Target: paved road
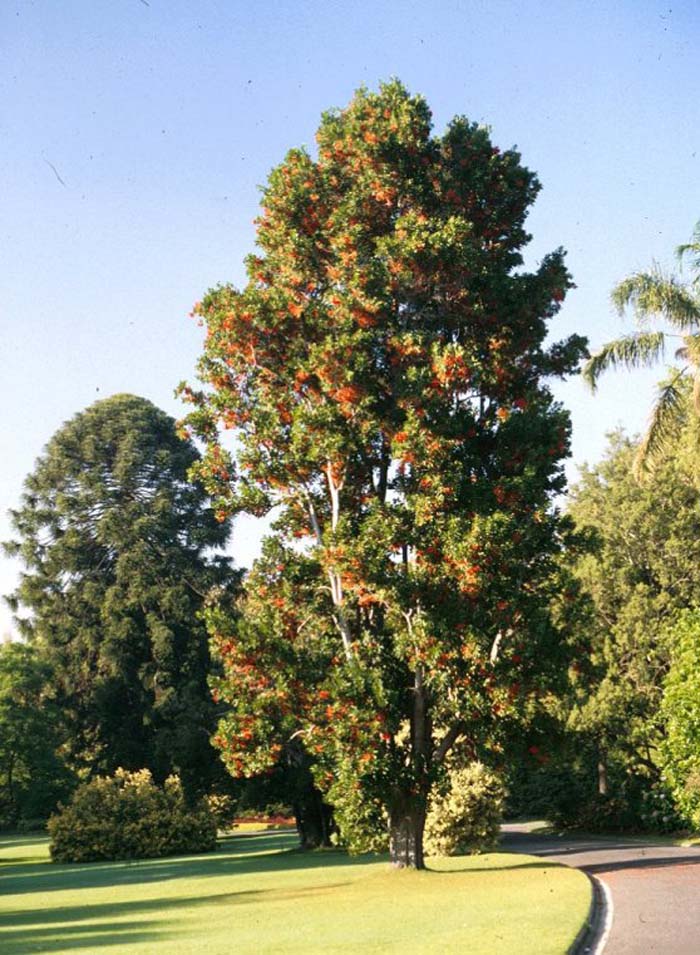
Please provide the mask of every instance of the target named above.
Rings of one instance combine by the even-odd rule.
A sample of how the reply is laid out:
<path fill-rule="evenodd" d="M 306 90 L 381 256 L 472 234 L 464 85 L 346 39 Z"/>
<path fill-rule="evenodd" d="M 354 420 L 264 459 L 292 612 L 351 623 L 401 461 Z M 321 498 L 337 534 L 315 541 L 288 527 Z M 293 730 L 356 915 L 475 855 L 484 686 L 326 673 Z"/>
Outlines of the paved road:
<path fill-rule="evenodd" d="M 613 919 L 604 955 L 700 955 L 700 847 L 682 848 L 634 840 L 530 835 L 521 824 L 509 824 L 504 827 L 502 849 L 536 855 L 579 868 L 597 877 L 607 885 L 613 900 Z"/>

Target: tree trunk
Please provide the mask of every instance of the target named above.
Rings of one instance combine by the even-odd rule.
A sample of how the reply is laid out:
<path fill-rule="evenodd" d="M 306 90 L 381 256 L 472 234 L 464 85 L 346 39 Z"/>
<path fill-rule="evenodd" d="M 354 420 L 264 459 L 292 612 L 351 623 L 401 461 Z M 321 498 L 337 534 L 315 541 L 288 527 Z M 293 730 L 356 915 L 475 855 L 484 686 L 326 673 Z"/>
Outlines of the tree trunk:
<path fill-rule="evenodd" d="M 411 720 L 411 741 L 414 771 L 416 776 L 416 788 L 411 793 L 397 791 L 389 813 L 390 855 L 392 864 L 399 868 L 425 869 L 423 841 L 427 807 L 428 777 L 428 766 L 430 723 L 422 669 L 419 664 L 414 674 L 413 701 Z M 406 618 L 410 630 L 412 626 L 411 617 Z"/>
<path fill-rule="evenodd" d="M 286 765 L 287 779 L 287 790 L 290 795 L 297 828 L 302 848 L 308 849 L 332 846 L 331 837 L 336 830 L 334 819 L 333 808 L 324 802 L 322 794 L 315 784 L 310 770 L 311 760 L 299 740 L 294 740 L 285 747 L 284 761 Z"/>
<path fill-rule="evenodd" d="M 302 848 L 309 849 L 332 846 L 331 836 L 335 830 L 332 807 L 325 803 L 319 790 L 312 783 L 307 790 L 301 793 L 293 806 L 297 830 L 299 835 Z"/>
<path fill-rule="evenodd" d="M 604 796 L 608 795 L 608 783 L 607 768 L 603 755 L 599 759 L 597 766 L 598 782 L 598 791 L 599 795 Z"/>
<path fill-rule="evenodd" d="M 398 868 L 424 869 L 423 839 L 426 813 L 424 805 L 414 803 L 413 807 L 397 809 L 390 814 L 390 856 L 392 865 Z"/>

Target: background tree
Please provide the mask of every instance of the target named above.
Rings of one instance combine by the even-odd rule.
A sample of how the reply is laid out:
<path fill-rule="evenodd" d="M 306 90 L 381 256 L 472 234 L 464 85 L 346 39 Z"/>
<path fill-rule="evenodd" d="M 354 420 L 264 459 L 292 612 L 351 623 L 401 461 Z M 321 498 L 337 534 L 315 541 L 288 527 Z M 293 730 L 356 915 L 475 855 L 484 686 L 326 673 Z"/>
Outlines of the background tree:
<path fill-rule="evenodd" d="M 160 781 L 176 770 L 190 791 L 205 787 L 217 771 L 217 757 L 208 740 L 216 719 L 207 684 L 210 661 L 205 628 L 198 615 L 211 588 L 233 580 L 227 561 L 210 551 L 226 543 L 227 524 L 216 521 L 204 490 L 188 481 L 188 471 L 199 458 L 193 444 L 177 436 L 174 421 L 145 398 L 118 395 L 96 403 L 63 425 L 50 441 L 25 484 L 21 508 L 11 513 L 17 540 L 6 547 L 23 560 L 26 569 L 11 602 L 17 612 L 31 612 L 18 620 L 28 640 L 45 650 L 53 670 L 53 693 L 69 728 L 69 755 L 77 770 L 110 774 L 119 766 L 129 769 L 149 768 Z"/>
<path fill-rule="evenodd" d="M 668 626 L 671 651 L 671 664 L 665 680 L 661 711 L 666 730 L 662 746 L 662 765 L 676 805 L 685 823 L 697 832 L 700 827 L 700 695 L 697 678 L 700 667 L 700 610 L 696 608 L 685 611 Z"/>
<path fill-rule="evenodd" d="M 588 760 L 589 779 L 578 791 L 591 797 L 597 787 L 601 794 L 632 802 L 658 782 L 663 763 L 660 748 L 667 732 L 661 704 L 673 643 L 668 636 L 680 612 L 695 605 L 700 597 L 700 490 L 696 451 L 698 423 L 690 416 L 673 454 L 657 460 L 654 483 L 639 484 L 631 470 L 640 445 L 618 432 L 611 435 L 607 454 L 599 466 L 582 468 L 581 480 L 570 492 L 569 511 L 579 527 L 594 530 L 598 546 L 574 563 L 573 571 L 592 601 L 593 614 L 587 625 L 588 660 L 599 673 L 592 690 L 588 683 L 580 684 L 571 724 L 579 737 L 579 754 L 587 741 L 596 758 Z M 599 778 L 594 778 L 596 763 L 600 763 Z M 631 815 L 640 808 L 629 805 Z"/>
<path fill-rule="evenodd" d="M 620 282 L 612 291 L 612 301 L 621 316 L 628 306 L 632 306 L 638 327 L 636 332 L 608 343 L 590 357 L 583 369 L 584 378 L 594 390 L 601 374 L 610 367 L 623 366 L 629 368 L 653 365 L 663 356 L 669 339 L 677 339 L 675 355 L 682 365 L 672 370 L 661 384 L 648 429 L 639 447 L 635 465 L 637 471 L 649 468 L 667 451 L 683 426 L 688 391 L 683 387 L 684 380 L 689 377 L 693 383 L 693 400 L 696 412 L 700 412 L 700 298 L 698 294 L 700 279 L 700 223 L 697 224 L 691 242 L 678 247 L 676 251 L 679 262 L 689 259 L 696 276 L 688 284 L 654 266 L 651 270 L 635 273 Z M 667 330 L 651 330 L 651 324 L 655 320 L 666 324 Z"/>
<path fill-rule="evenodd" d="M 524 218 L 540 186 L 514 150 L 501 153 L 484 128 L 457 117 L 440 138 L 431 135 L 431 116 L 425 101 L 392 81 L 375 94 L 360 90 L 346 110 L 325 113 L 318 134 L 318 159 L 296 148 L 270 176 L 258 225 L 259 253 L 247 259 L 248 283 L 241 291 L 229 286 L 212 289 L 194 309 L 208 332 L 199 370 L 204 390 L 183 389 L 196 406 L 189 424 L 208 444 L 198 472 L 216 498 L 220 513 L 279 511 L 275 534 L 280 559 L 261 568 L 265 588 L 247 589 L 241 624 L 219 627 L 218 647 L 232 681 L 246 673 L 256 706 L 232 714 L 218 734 L 229 763 L 238 771 L 262 770 L 279 756 L 279 741 L 264 731 L 282 717 L 316 760 L 316 776 L 334 807 L 346 839 L 364 845 L 362 833 L 381 837 L 387 818 L 394 863 L 422 867 L 422 837 L 428 796 L 450 746 L 539 691 L 560 664 L 561 639 L 549 616 L 555 558 L 566 530 L 550 501 L 565 485 L 560 461 L 568 454 L 569 417 L 553 400 L 543 380 L 575 370 L 585 343 L 578 337 L 544 348 L 547 327 L 571 283 L 560 251 L 546 257 L 535 273 L 523 271 Z M 218 427 L 233 429 L 239 442 L 235 465 L 218 440 Z"/>
<path fill-rule="evenodd" d="M 45 820 L 55 808 L 59 800 L 68 796 L 75 781 L 58 751 L 64 740 L 64 731 L 60 711 L 47 695 L 46 688 L 50 674 L 49 668 L 33 647 L 17 643 L 0 644 L 0 826 L 24 824 Z"/>
<path fill-rule="evenodd" d="M 220 599 L 207 610 L 207 621 L 214 638 L 211 643 L 223 672 L 211 680 L 214 700 L 226 707 L 214 740 L 231 775 L 250 780 L 242 788 L 241 802 L 246 803 L 251 797 L 265 800 L 266 793 L 285 802 L 293 811 L 302 846 L 306 848 L 328 846 L 335 828 L 332 812 L 314 783 L 310 755 L 298 733 L 299 695 L 322 678 L 322 662 L 307 658 L 289 645 L 287 654 L 280 654 L 280 627 L 287 636 L 298 621 L 297 612 L 302 612 L 309 623 L 313 594 L 296 592 L 303 604 L 295 608 L 290 598 L 294 580 L 300 585 L 304 576 L 304 562 L 300 555 L 287 552 L 274 537 L 263 543 L 263 554 L 246 577 L 240 594 L 227 601 Z M 270 581 L 278 579 L 284 566 L 288 599 L 283 597 L 281 588 L 270 600 Z M 234 737 L 239 745 L 228 745 Z M 274 678 L 264 674 L 268 667 Z"/>

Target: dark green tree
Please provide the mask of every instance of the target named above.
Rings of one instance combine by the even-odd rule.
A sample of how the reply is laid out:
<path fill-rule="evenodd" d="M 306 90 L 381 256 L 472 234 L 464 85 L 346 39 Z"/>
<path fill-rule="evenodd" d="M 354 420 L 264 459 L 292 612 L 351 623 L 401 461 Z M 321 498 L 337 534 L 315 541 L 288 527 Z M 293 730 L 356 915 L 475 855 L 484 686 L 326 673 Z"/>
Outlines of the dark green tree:
<path fill-rule="evenodd" d="M 47 692 L 50 669 L 35 648 L 21 643 L 0 644 L 0 821 L 12 825 L 27 821 L 46 819 L 55 808 L 58 801 L 70 793 L 74 780 L 58 750 L 66 737 L 60 711 Z"/>
<path fill-rule="evenodd" d="M 227 541 L 227 524 L 216 519 L 204 490 L 187 478 L 199 456 L 193 444 L 177 435 L 175 421 L 145 399 L 129 395 L 118 395 L 96 403 L 67 422 L 52 438 L 26 482 L 21 507 L 11 513 L 16 539 L 6 549 L 20 557 L 26 568 L 11 602 L 25 637 L 45 651 L 53 670 L 53 694 L 69 726 L 69 753 L 75 769 L 110 774 L 117 768 L 149 768 L 159 780 L 176 770 L 189 792 L 208 787 L 219 760 L 209 741 L 216 719 L 207 684 L 210 662 L 206 632 L 198 616 L 211 589 L 235 582 L 226 559 L 212 553 Z"/>
<path fill-rule="evenodd" d="M 199 470 L 223 514 L 241 511 L 263 514 L 278 508 L 275 538 L 246 586 L 240 623 L 210 618 L 235 705 L 219 733 L 219 743 L 234 773 L 257 772 L 278 759 L 287 738 L 301 739 L 316 762 L 316 777 L 336 811 L 344 837 L 358 846 L 388 834 L 394 864 L 423 867 L 422 837 L 428 798 L 452 745 L 473 736 L 548 683 L 561 661 L 561 637 L 550 616 L 556 558 L 567 532 L 551 500 L 564 486 L 562 463 L 569 449 L 569 415 L 554 402 L 545 380 L 575 371 L 586 343 L 579 337 L 546 346 L 547 328 L 571 284 L 560 250 L 546 257 L 534 273 L 523 270 L 524 218 L 540 187 L 515 150 L 499 151 L 483 127 L 457 117 L 442 136 L 432 135 L 429 106 L 393 81 L 376 94 L 361 90 L 345 110 L 325 113 L 317 136 L 318 156 L 295 148 L 269 177 L 258 227 L 259 253 L 248 258 L 248 284 L 215 288 L 194 308 L 208 332 L 199 371 L 203 390 L 183 389 L 196 406 L 189 424 L 208 444 Z M 235 463 L 218 442 L 218 427 L 234 429 L 239 444 Z"/>
<path fill-rule="evenodd" d="M 646 780 L 646 787 L 658 779 L 661 769 L 659 748 L 666 731 L 661 702 L 672 645 L 669 641 L 669 627 L 683 609 L 694 606 L 700 598 L 700 488 L 697 458 L 697 423 L 689 413 L 673 454 L 657 460 L 654 481 L 639 483 L 632 472 L 640 444 L 617 432 L 611 435 L 608 450 L 600 465 L 582 468 L 581 480 L 570 492 L 569 511 L 579 527 L 594 530 L 598 545 L 575 563 L 574 571 L 583 589 L 591 596 L 593 609 L 585 642 L 597 675 L 592 693 L 584 683 L 572 717 L 571 726 L 594 742 L 600 756 L 598 786 L 602 794 L 618 795 L 625 780 Z"/>

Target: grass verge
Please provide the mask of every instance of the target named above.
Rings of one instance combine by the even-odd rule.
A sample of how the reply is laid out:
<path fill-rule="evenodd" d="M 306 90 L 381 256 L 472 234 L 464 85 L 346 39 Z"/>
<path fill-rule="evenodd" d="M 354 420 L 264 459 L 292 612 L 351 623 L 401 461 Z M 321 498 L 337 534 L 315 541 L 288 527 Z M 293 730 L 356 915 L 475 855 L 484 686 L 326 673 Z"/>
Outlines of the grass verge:
<path fill-rule="evenodd" d="M 278 831 L 282 832 L 289 831 L 295 831 L 295 825 L 293 821 L 286 823 L 272 823 L 264 822 L 246 821 L 235 823 L 233 829 L 226 834 L 243 834 L 256 833 L 266 831 Z"/>
<path fill-rule="evenodd" d="M 27 955 L 32 952 L 138 955 L 243 955 L 249 953 L 422 953 L 468 952 L 472 955 L 563 955 L 589 911 L 590 889 L 583 873 L 526 856 L 503 853 L 430 860 L 430 872 L 392 871 L 383 857 L 348 857 L 340 852 L 295 852 L 296 835 L 282 832 L 252 836 L 236 835 L 224 838 L 215 854 L 133 862 L 56 865 L 48 863 L 47 840 L 34 837 L 0 838 L 0 950 L 5 955 Z"/>

